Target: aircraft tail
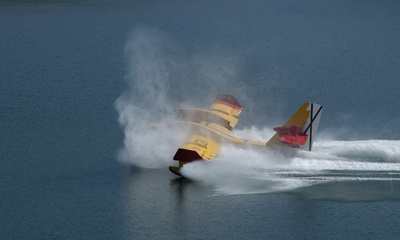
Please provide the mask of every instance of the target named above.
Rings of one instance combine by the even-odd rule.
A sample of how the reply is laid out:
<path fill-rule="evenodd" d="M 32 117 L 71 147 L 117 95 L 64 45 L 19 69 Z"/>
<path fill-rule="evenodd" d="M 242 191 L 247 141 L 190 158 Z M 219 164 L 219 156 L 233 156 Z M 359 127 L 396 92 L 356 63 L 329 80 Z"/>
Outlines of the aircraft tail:
<path fill-rule="evenodd" d="M 273 128 L 277 133 L 267 142 L 266 146 L 279 145 L 286 145 L 293 148 L 299 148 L 305 150 L 311 151 L 313 143 L 318 127 L 319 122 L 321 115 L 322 110 L 322 106 L 316 103 L 306 102 L 297 111 L 283 126 Z"/>

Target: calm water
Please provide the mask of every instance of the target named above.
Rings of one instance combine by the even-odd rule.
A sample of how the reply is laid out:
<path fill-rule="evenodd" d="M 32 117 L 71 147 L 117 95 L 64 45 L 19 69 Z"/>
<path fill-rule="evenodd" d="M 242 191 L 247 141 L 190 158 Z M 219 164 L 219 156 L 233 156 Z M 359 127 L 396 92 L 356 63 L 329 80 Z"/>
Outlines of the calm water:
<path fill-rule="evenodd" d="M 204 1 L 200 3 L 180 1 L 120 1 L 111 3 L 106 1 L 3 1 L 0 5 L 0 239 L 244 239 L 397 239 L 400 234 L 398 220 L 400 216 L 400 122 L 398 94 L 400 90 L 399 7 L 398 1 L 308 1 L 304 2 L 292 1 Z M 266 139 L 271 133 L 269 129 L 280 124 L 304 101 L 311 100 L 324 105 L 318 139 L 312 153 L 298 153 L 289 157 L 274 153 L 244 152 L 228 148 L 210 165 L 194 164 L 184 169 L 193 180 L 175 178 L 167 169 L 180 138 L 177 133 L 168 128 L 156 131 L 147 128 L 150 121 L 169 119 L 176 108 L 185 103 L 206 108 L 217 92 L 227 92 L 235 95 L 244 107 L 236 134 L 246 137 Z"/>

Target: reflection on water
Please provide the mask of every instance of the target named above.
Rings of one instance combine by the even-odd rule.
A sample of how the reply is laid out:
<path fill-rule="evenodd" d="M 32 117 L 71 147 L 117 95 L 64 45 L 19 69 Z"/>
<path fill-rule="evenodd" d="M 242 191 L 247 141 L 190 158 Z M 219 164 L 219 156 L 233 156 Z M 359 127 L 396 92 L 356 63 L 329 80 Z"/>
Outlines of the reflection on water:
<path fill-rule="evenodd" d="M 187 179 L 177 178 L 167 170 L 151 170 L 145 169 L 133 168 L 130 172 L 126 174 L 123 184 L 123 203 L 122 214 L 126 220 L 124 229 L 126 230 L 122 235 L 123 239 L 132 237 L 133 236 L 141 238 L 150 238 L 160 236 L 180 237 L 185 236 L 185 230 L 176 226 L 184 226 L 186 222 L 191 221 L 187 219 L 193 212 L 193 200 L 198 201 L 203 198 L 209 196 L 211 192 L 203 186 Z M 157 232 L 153 231 L 156 226 Z"/>
<path fill-rule="evenodd" d="M 313 184 L 288 190 L 281 190 L 270 193 L 248 194 L 245 190 L 238 194 L 217 194 L 218 186 L 177 177 L 165 169 L 151 170 L 134 168 L 129 172 L 125 173 L 123 181 L 122 205 L 121 214 L 124 224 L 121 239 L 135 239 L 164 238 L 184 239 L 196 237 L 202 239 L 212 236 L 215 238 L 226 237 L 252 236 L 256 238 L 260 236 L 283 237 L 291 238 L 295 236 L 304 236 L 323 237 L 325 233 L 338 237 L 343 235 L 336 233 L 337 226 L 346 230 L 355 218 L 346 220 L 340 217 L 351 211 L 353 216 L 361 218 L 369 217 L 374 209 L 368 202 L 373 201 L 374 206 L 379 206 L 382 212 L 373 212 L 373 216 L 380 220 L 371 224 L 380 226 L 385 223 L 392 224 L 397 218 L 395 214 L 388 218 L 382 218 L 391 208 L 395 207 L 400 199 L 400 183 L 398 176 L 382 180 L 384 176 L 379 172 L 369 172 L 363 174 L 359 172 L 330 172 L 315 174 L 285 174 L 280 172 L 282 179 L 295 179 Z M 240 187 L 263 189 L 262 183 L 266 189 L 271 182 L 260 179 L 249 178 Z M 389 236 L 393 231 L 387 227 L 379 228 L 379 233 Z M 348 180 L 343 180 L 343 175 L 347 176 Z M 348 202 L 357 202 L 356 206 Z M 371 180 L 364 180 L 369 176 Z M 290 230 L 286 229 L 290 225 Z"/>
<path fill-rule="evenodd" d="M 371 201 L 394 200 L 400 200 L 400 181 L 396 180 L 390 181 L 369 180 L 359 181 L 337 181 L 318 184 L 307 187 L 294 190 L 293 192 L 304 199 L 338 201 Z"/>

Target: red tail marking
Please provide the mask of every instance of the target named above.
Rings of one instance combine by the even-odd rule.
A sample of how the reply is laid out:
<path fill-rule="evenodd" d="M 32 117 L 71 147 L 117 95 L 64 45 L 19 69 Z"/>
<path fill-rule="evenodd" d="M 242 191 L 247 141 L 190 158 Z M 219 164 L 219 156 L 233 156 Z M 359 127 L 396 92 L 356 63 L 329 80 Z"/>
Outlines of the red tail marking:
<path fill-rule="evenodd" d="M 297 148 L 301 145 L 303 145 L 307 142 L 308 138 L 308 135 L 304 134 L 302 130 L 302 127 L 298 126 L 292 126 L 288 127 L 275 127 L 274 130 L 279 134 L 280 138 L 280 142 L 284 143 L 291 147 Z"/>

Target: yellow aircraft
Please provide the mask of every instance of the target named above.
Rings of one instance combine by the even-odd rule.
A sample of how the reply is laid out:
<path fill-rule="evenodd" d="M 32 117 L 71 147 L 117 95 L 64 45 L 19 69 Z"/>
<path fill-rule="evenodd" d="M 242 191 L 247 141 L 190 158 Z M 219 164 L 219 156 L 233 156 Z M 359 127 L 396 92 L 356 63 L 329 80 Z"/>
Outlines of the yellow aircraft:
<path fill-rule="evenodd" d="M 268 142 L 264 142 L 242 139 L 236 137 L 230 134 L 238 122 L 238 117 L 243 109 L 235 97 L 227 94 L 218 94 L 215 101 L 209 109 L 193 108 L 186 108 L 180 109 L 180 114 L 182 121 L 178 122 L 190 126 L 190 134 L 183 145 L 179 148 L 173 158 L 174 160 L 179 161 L 179 166 L 169 166 L 170 171 L 180 176 L 180 170 L 187 163 L 199 160 L 210 161 L 217 155 L 221 147 L 221 144 L 228 143 L 247 146 L 253 146 L 265 148 L 271 147 L 275 145 L 285 145 L 292 148 L 299 148 L 305 150 L 311 151 L 315 133 L 317 132 L 318 124 L 321 116 L 322 106 L 314 103 L 308 102 L 304 103 L 297 111 L 283 126 L 273 128 L 276 132 Z"/>

